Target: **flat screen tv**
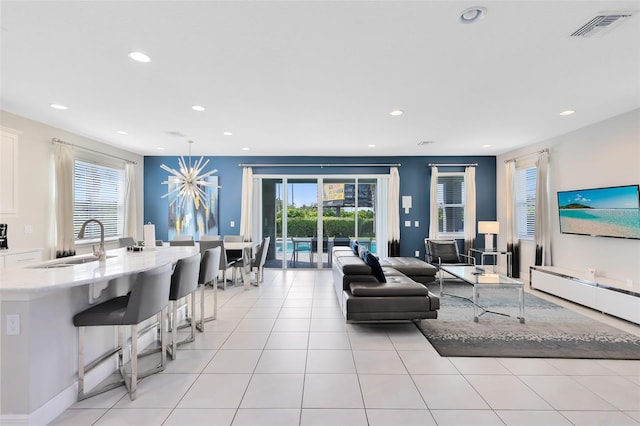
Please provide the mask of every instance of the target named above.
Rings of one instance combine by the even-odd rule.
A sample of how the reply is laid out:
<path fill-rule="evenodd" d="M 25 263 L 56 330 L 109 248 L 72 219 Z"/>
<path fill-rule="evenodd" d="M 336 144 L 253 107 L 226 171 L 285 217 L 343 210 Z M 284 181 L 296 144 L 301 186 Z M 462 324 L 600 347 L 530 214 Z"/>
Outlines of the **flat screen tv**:
<path fill-rule="evenodd" d="M 640 185 L 621 186 L 557 192 L 561 233 L 636 239 L 640 239 Z"/>

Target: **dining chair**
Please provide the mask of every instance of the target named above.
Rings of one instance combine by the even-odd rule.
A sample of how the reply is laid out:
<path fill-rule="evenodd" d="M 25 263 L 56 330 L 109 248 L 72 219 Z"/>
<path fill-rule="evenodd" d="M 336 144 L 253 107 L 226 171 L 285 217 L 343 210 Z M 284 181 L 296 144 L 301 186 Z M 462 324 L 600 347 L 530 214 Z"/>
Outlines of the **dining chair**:
<path fill-rule="evenodd" d="M 261 243 L 258 247 L 252 259 L 247 259 L 247 261 L 250 265 L 248 273 L 251 273 L 256 268 L 256 283 L 263 282 L 264 278 L 264 264 L 266 263 L 266 259 L 270 242 L 270 237 L 264 237 Z M 245 260 L 241 259 L 235 263 L 235 267 L 240 271 L 245 267 Z"/>
<path fill-rule="evenodd" d="M 200 237 L 200 241 L 214 241 L 221 240 L 222 237 L 219 235 L 201 235 Z"/>
<path fill-rule="evenodd" d="M 194 240 L 193 235 L 177 235 L 175 236 L 174 236 L 173 240 L 181 241 L 186 240 Z"/>
<path fill-rule="evenodd" d="M 133 237 L 122 237 L 120 238 L 119 239 L 119 246 L 120 248 L 124 247 L 128 247 L 135 246 L 135 241 Z"/>
<path fill-rule="evenodd" d="M 204 256 L 204 252 L 209 249 L 220 247 L 221 251 L 219 261 L 219 269 L 222 273 L 223 290 L 226 290 L 226 273 L 229 268 L 233 268 L 235 264 L 235 260 L 229 261 L 227 255 L 227 251 L 225 250 L 224 241 L 220 240 L 213 240 L 211 241 L 200 241 L 199 246 L 201 255 Z M 236 277 L 232 276 L 232 280 Z"/>
<path fill-rule="evenodd" d="M 191 239 L 192 240 L 179 240 L 173 239 L 175 240 L 171 240 L 169 243 L 170 246 L 195 246 L 195 241 Z"/>

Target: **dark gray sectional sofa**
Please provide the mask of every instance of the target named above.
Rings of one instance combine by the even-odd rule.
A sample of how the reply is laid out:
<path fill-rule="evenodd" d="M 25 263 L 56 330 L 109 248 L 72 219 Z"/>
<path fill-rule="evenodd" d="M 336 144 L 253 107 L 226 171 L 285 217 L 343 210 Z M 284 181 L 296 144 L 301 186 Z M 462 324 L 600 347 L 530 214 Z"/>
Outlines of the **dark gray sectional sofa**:
<path fill-rule="evenodd" d="M 333 265 L 334 287 L 346 321 L 377 321 L 431 319 L 436 318 L 439 307 L 439 298 L 428 291 L 427 287 L 420 283 L 427 283 L 435 280 L 436 268 L 420 259 L 399 257 L 379 259 L 379 266 L 369 264 L 349 247 L 333 247 Z"/>

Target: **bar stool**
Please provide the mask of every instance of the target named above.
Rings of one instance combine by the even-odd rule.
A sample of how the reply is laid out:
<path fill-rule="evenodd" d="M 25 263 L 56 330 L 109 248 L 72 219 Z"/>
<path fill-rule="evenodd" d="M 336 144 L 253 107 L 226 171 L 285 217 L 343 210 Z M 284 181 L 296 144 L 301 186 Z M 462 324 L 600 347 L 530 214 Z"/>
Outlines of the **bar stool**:
<path fill-rule="evenodd" d="M 176 358 L 177 346 L 194 341 L 195 339 L 195 307 L 196 303 L 195 298 L 195 293 L 198 287 L 198 282 L 201 256 L 199 252 L 194 255 L 178 260 L 171 277 L 171 283 L 169 297 L 169 321 L 171 333 L 171 344 L 167 346 L 167 351 L 173 360 Z M 177 340 L 177 310 L 178 300 L 191 294 L 191 318 L 188 317 L 188 310 L 189 304 L 187 304 L 187 311 L 186 318 L 191 330 L 190 336 L 179 342 Z"/>
<path fill-rule="evenodd" d="M 78 329 L 78 401 L 82 400 L 120 386 L 124 383 L 128 390 L 131 400 L 135 400 L 138 380 L 147 376 L 164 370 L 166 366 L 166 333 L 165 312 L 168 302 L 171 279 L 171 264 L 138 273 L 131 290 L 127 295 L 114 298 L 89 308 L 73 316 L 73 323 Z M 138 354 L 137 342 L 138 332 L 138 323 L 160 313 L 161 364 L 143 372 L 138 372 L 138 357 L 146 354 Z M 118 346 L 114 349 L 85 366 L 84 361 L 84 336 L 85 328 L 94 326 L 118 326 Z M 117 382 L 108 384 L 100 388 L 87 393 L 84 392 L 84 374 L 118 353 L 118 368 L 122 378 Z M 126 374 L 123 361 L 124 333 L 122 326 L 131 326 L 131 373 L 129 378 Z"/>
<path fill-rule="evenodd" d="M 200 252 L 203 257 L 206 250 L 213 248 L 220 247 L 221 250 L 220 254 L 218 271 L 222 271 L 223 285 L 223 290 L 226 290 L 226 273 L 229 268 L 233 268 L 235 261 L 228 261 L 227 255 L 224 244 L 224 241 L 218 240 L 211 240 L 207 241 L 200 241 L 199 246 Z M 232 277 L 232 281 L 236 280 L 235 279 L 235 273 Z M 232 269 L 232 273 L 234 272 Z"/>
<path fill-rule="evenodd" d="M 201 260 L 200 266 L 199 277 L 198 281 L 201 286 L 201 318 L 198 327 L 199 331 L 204 332 L 204 323 L 216 319 L 217 315 L 217 278 L 219 269 L 222 247 L 217 247 L 205 250 Z M 213 282 L 214 300 L 214 314 L 210 317 L 205 317 L 205 296 L 204 291 L 206 284 L 210 283 Z"/>

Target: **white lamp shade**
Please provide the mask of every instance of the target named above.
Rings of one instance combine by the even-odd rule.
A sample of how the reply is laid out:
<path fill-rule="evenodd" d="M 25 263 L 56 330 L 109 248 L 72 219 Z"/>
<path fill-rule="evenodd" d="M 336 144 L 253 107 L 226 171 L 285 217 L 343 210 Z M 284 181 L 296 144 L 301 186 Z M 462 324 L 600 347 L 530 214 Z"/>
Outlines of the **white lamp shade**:
<path fill-rule="evenodd" d="M 499 234 L 499 222 L 495 221 L 479 221 L 478 224 L 478 233 L 483 234 Z"/>

